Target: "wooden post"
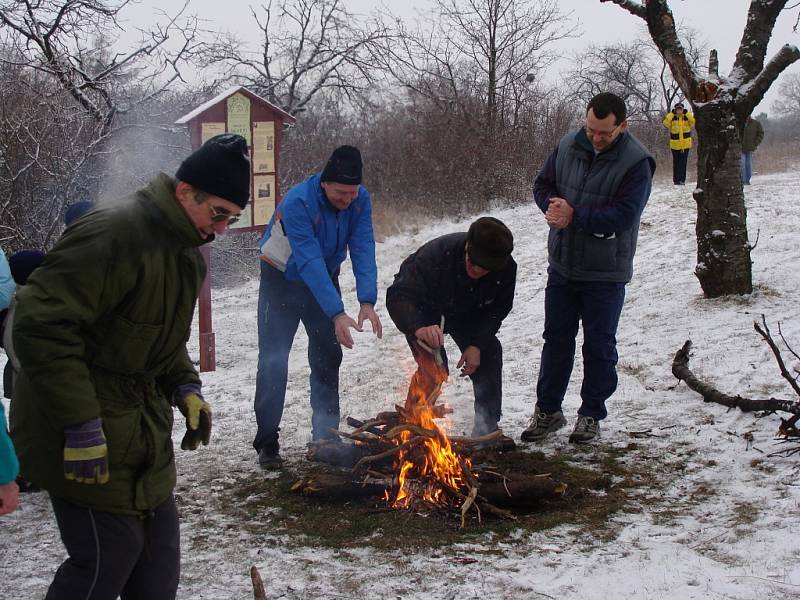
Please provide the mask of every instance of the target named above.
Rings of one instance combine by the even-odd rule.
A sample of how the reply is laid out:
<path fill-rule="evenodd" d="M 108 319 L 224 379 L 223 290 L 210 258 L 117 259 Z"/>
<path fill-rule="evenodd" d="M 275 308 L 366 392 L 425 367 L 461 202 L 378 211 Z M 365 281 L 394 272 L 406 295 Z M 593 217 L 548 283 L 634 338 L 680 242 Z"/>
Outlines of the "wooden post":
<path fill-rule="evenodd" d="M 188 125 L 192 149 L 197 150 L 207 139 L 223 132 L 238 133 L 247 139 L 253 166 L 250 175 L 250 198 L 241 220 L 226 233 L 263 232 L 274 208 L 280 202 L 280 194 L 278 173 L 279 153 L 284 125 L 295 123 L 295 118 L 281 109 L 243 87 L 237 86 L 225 91 L 177 120 L 176 124 Z M 212 325 L 210 246 L 204 245 L 199 247 L 207 266 L 206 277 L 200 290 L 198 302 L 200 372 L 215 371 L 215 336 Z"/>
<path fill-rule="evenodd" d="M 211 265 L 210 246 L 206 244 L 200 247 L 200 250 L 206 263 L 207 271 L 200 291 L 198 304 L 199 318 L 199 340 L 200 372 L 204 372 L 215 371 L 216 367 L 215 352 L 215 335 L 213 331 L 212 320 L 211 297 Z"/>

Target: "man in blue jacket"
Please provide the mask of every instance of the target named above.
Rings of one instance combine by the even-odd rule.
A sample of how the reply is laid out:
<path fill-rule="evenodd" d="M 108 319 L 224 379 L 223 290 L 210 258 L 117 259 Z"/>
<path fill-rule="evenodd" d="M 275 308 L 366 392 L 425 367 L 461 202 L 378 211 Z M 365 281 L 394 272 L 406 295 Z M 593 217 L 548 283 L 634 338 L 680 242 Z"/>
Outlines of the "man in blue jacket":
<path fill-rule="evenodd" d="M 584 372 L 578 417 L 569 441 L 576 443 L 590 442 L 599 432 L 599 422 L 607 416 L 605 403 L 617 387 L 616 363 L 618 359 L 615 336 L 624 301 L 625 285 L 631 279 L 640 218 L 650 194 L 655 161 L 641 143 L 627 131 L 626 106 L 622 99 L 612 93 L 600 93 L 588 103 L 584 127 L 563 137 L 538 174 L 534 186 L 534 198 L 550 228 L 548 240 L 548 278 L 545 294 L 544 342 L 537 385 L 537 402 L 530 426 L 522 433 L 522 441 L 538 441 L 567 423 L 561 408 L 572 371 L 579 323 L 582 323 Z"/>
<path fill-rule="evenodd" d="M 258 312 L 259 355 L 254 406 L 258 429 L 253 445 L 258 453 L 259 464 L 266 469 L 279 469 L 283 461 L 279 454 L 278 434 L 285 400 L 289 354 L 298 325 L 302 321 L 308 336 L 308 354 L 310 370 L 310 399 L 312 410 L 312 439 L 317 440 L 334 437 L 331 431 L 339 426 L 339 369 L 342 359 L 341 346 L 354 347 L 350 328 L 360 331 L 365 320 L 369 320 L 375 335 L 382 338 L 382 324 L 374 309 L 377 298 L 377 272 L 370 195 L 362 185 L 362 162 L 359 150 L 351 146 L 341 146 L 335 150 L 323 170 L 291 188 L 278 206 L 261 241 L 262 257 Z M 352 262 L 360 308 L 356 321 L 345 312 L 338 281 L 339 270 L 349 251 Z"/>

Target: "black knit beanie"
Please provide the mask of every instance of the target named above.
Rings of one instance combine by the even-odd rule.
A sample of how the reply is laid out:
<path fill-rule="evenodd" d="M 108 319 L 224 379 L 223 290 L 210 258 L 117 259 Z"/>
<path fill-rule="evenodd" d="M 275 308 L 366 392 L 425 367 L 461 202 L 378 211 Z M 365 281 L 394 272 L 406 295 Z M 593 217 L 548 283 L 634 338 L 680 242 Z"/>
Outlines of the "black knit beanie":
<path fill-rule="evenodd" d="M 45 256 L 44 252 L 36 250 L 23 250 L 15 253 L 8 257 L 8 262 L 12 276 L 16 284 L 21 285 L 25 285 L 29 276 L 42 262 Z"/>
<path fill-rule="evenodd" d="M 496 218 L 490 217 L 481 217 L 471 224 L 467 234 L 469 260 L 474 264 L 490 271 L 499 271 L 504 269 L 513 250 L 513 235 L 506 225 Z"/>
<path fill-rule="evenodd" d="M 355 146 L 344 145 L 335 149 L 327 163 L 321 175 L 321 182 L 327 181 L 350 185 L 359 185 L 362 181 L 362 161 L 360 152 Z"/>
<path fill-rule="evenodd" d="M 247 206 L 250 194 L 250 164 L 247 143 L 243 137 L 237 134 L 226 133 L 215 136 L 206 141 L 203 145 L 184 160 L 176 173 L 177 179 L 207 193 L 235 203 L 243 209 Z"/>

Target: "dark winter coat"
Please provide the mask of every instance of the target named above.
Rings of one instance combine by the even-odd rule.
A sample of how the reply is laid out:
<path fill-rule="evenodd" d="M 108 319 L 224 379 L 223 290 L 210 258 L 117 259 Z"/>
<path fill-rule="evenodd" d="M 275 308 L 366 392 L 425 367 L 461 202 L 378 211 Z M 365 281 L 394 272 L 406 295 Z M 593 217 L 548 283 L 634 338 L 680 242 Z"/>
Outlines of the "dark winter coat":
<path fill-rule="evenodd" d="M 547 159 L 534 184 L 534 198 L 541 210 L 546 212 L 551 197 L 564 198 L 575 210 L 571 224 L 565 229 L 550 228 L 548 239 L 548 260 L 550 266 L 568 280 L 626 283 L 631 279 L 640 218 L 650 194 L 655 163 L 651 155 L 637 139 L 627 132 L 620 135 L 611 146 L 599 153 L 595 152 L 583 129 L 562 138 L 556 150 Z"/>
<path fill-rule="evenodd" d="M 197 247 L 204 241 L 174 196 L 174 180 L 162 174 L 119 206 L 97 210 L 71 226 L 18 293 L 12 340 L 21 365 L 11 405 L 11 431 L 25 477 L 54 495 L 85 507 L 125 514 L 145 514 L 166 500 L 173 490 L 176 478 L 172 440 L 173 408 L 169 400 L 178 385 L 200 382 L 186 349 L 195 302 L 206 269 Z M 111 480 L 103 485 L 88 485 L 66 480 L 63 473 L 64 428 L 101 416 L 108 447 Z"/>
<path fill-rule="evenodd" d="M 763 127 L 759 121 L 755 119 L 749 118 L 745 125 L 742 136 L 742 152 L 754 152 L 763 140 L 764 136 L 764 132 Z"/>
<path fill-rule="evenodd" d="M 466 272 L 465 255 L 466 233 L 454 233 L 437 238 L 426 243 L 402 263 L 393 283 L 387 290 L 386 299 L 388 312 L 397 326 L 404 334 L 411 335 L 421 327 L 439 324 L 442 314 L 445 318 L 445 333 L 456 331 L 467 338 L 467 344 L 483 348 L 500 328 L 501 324 L 512 308 L 515 289 L 517 265 L 511 257 L 505 269 L 497 272 L 490 272 L 479 279 L 471 279 Z"/>

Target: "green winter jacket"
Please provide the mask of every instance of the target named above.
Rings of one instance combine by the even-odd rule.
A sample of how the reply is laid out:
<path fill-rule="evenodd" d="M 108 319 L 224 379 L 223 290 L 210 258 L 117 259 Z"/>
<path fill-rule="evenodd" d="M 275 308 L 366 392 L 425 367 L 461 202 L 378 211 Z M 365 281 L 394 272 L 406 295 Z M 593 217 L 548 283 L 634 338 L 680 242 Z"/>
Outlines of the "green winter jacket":
<path fill-rule="evenodd" d="M 742 152 L 754 152 L 762 141 L 764 137 L 764 132 L 763 127 L 757 119 L 748 118 L 743 130 L 742 139 Z"/>
<path fill-rule="evenodd" d="M 176 478 L 171 432 L 173 423 L 172 393 L 182 384 L 200 382 L 186 349 L 196 299 L 206 268 L 197 247 L 204 241 L 175 197 L 175 181 L 163 174 L 117 206 L 97 210 L 71 226 L 18 293 L 12 342 L 22 367 L 15 384 L 10 414 L 11 432 L 25 477 L 54 495 L 82 506 L 123 514 L 145 514 L 169 498 Z M 103 485 L 89 485 L 66 480 L 63 474 L 63 428 L 101 416 L 109 453 L 110 481 Z"/>

